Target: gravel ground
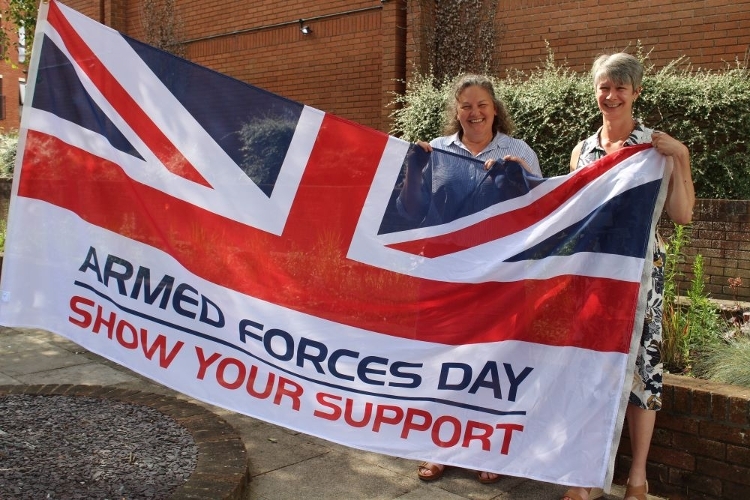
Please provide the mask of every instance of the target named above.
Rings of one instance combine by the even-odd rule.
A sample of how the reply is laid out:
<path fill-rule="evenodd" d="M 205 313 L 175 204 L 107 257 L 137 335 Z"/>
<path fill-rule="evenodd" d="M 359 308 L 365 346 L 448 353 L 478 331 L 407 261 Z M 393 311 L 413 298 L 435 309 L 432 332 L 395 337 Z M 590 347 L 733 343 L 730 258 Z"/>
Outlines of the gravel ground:
<path fill-rule="evenodd" d="M 188 480 L 196 465 L 197 447 L 189 432 L 170 417 L 149 407 L 102 399 L 74 396 L 0 395 L 0 499 L 56 499 L 63 500 L 86 499 L 166 499 L 177 488 Z"/>

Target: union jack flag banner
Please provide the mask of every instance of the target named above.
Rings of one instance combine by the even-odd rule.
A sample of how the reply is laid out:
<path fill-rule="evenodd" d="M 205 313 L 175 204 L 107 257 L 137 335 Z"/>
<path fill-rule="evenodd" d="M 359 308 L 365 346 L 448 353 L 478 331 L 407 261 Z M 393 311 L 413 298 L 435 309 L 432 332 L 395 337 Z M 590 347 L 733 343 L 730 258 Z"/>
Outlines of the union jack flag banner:
<path fill-rule="evenodd" d="M 498 202 L 465 211 L 460 217 L 423 223 L 402 218 L 396 201 L 406 165 L 426 158 L 408 142 L 266 92 L 140 43 L 53 1 L 41 5 L 22 120 L 1 282 L 0 321 L 5 326 L 42 328 L 64 336 L 90 350 L 195 399 L 359 449 L 564 484 L 609 486 L 633 372 L 635 351 L 645 314 L 645 290 L 652 266 L 649 249 L 666 190 L 663 179 L 671 166 L 650 145 L 628 148 L 567 176 L 538 179 L 509 162 L 494 176 Z M 428 158 L 431 169 L 483 169 L 475 161 L 435 150 Z M 472 192 L 462 194 L 471 206 Z"/>

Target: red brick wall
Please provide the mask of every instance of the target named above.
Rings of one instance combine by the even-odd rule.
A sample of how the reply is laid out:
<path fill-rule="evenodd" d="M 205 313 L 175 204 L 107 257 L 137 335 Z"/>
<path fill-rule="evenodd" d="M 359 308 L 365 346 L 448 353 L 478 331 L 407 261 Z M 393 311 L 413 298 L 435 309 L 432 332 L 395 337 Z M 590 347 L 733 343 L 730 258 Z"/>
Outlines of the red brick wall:
<path fill-rule="evenodd" d="M 5 109 L 4 119 L 0 119 L 0 133 L 8 132 L 18 130 L 20 123 L 20 90 L 19 79 L 26 79 L 26 65 L 31 55 L 27 50 L 25 63 L 20 63 L 18 58 L 19 53 L 14 44 L 17 42 L 17 33 L 12 31 L 8 33 L 11 39 L 11 46 L 8 53 L 10 64 L 3 61 L 0 62 L 0 75 L 2 78 L 0 89 L 0 93 Z M 4 10 L 8 4 L 8 0 L 0 0 L 0 9 Z"/>
<path fill-rule="evenodd" d="M 381 33 L 381 9 L 337 17 L 304 22 L 312 28 L 312 34 L 303 35 L 296 20 L 282 26 L 226 37 L 197 41 L 188 45 L 188 58 L 198 63 L 288 98 L 337 115 L 353 119 L 364 125 L 376 128 L 380 126 L 382 104 L 381 100 L 382 62 Z"/>
<path fill-rule="evenodd" d="M 111 4 L 113 0 L 105 0 L 101 2 L 98 0 L 65 0 L 63 3 L 69 7 L 101 23 L 112 27 L 112 25 L 108 23 L 109 20 L 106 14 L 107 12 L 111 12 Z"/>
<path fill-rule="evenodd" d="M 750 498 L 750 389 L 667 374 L 664 381 L 664 408 L 657 413 L 656 426 L 649 453 L 647 470 L 651 492 L 665 496 L 671 500 L 695 499 L 706 500 L 729 499 L 733 500 Z M 615 475 L 617 483 L 626 479 L 631 460 L 630 441 L 625 427 L 618 452 Z"/>
<path fill-rule="evenodd" d="M 12 50 L 12 58 L 16 67 L 3 63 L 0 67 L 0 76 L 2 76 L 2 86 L 0 91 L 5 109 L 4 119 L 0 119 L 0 133 L 18 130 L 20 123 L 20 79 L 26 79 L 26 74 L 25 65 L 20 65 L 17 61 L 18 54 L 17 50 Z"/>
<path fill-rule="evenodd" d="M 689 232 L 690 244 L 685 248 L 686 262 L 681 266 L 684 276 L 677 280 L 682 296 L 690 289 L 690 281 L 693 277 L 692 266 L 696 254 L 701 254 L 703 258 L 706 289 L 712 298 L 730 300 L 750 301 L 750 201 L 698 199 L 696 203 L 691 230 Z M 660 232 L 665 238 L 673 234 L 674 225 L 664 217 L 660 222 Z M 736 277 L 742 278 L 742 286 L 737 289 L 736 297 L 727 280 Z"/>
<path fill-rule="evenodd" d="M 575 71 L 587 71 L 596 55 L 605 52 L 623 50 L 640 42 L 648 50 L 653 49 L 650 59 L 659 67 L 685 54 L 694 66 L 710 69 L 724 68 L 725 64 L 744 59 L 750 45 L 750 0 L 632 0 L 627 2 L 595 0 L 499 0 L 498 17 L 505 25 L 497 44 L 501 67 L 528 70 L 540 66 L 546 57 L 545 39 L 548 41 L 557 61 L 566 60 Z"/>

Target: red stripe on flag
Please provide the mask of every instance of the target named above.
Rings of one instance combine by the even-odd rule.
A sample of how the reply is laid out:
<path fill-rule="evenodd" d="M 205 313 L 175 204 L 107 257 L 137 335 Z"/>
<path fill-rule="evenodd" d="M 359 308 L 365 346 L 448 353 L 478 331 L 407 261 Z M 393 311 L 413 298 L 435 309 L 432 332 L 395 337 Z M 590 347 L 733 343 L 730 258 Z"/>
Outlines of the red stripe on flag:
<path fill-rule="evenodd" d="M 193 273 L 216 284 L 262 300 L 336 322 L 388 335 L 454 345 L 515 339 L 554 346 L 573 346 L 608 352 L 628 353 L 639 285 L 615 280 L 575 276 L 505 283 L 458 284 L 416 278 L 345 259 L 346 251 L 387 138 L 384 134 L 360 135 L 352 124 L 326 116 L 283 235 L 275 236 L 211 212 L 130 179 L 118 165 L 67 144 L 54 137 L 33 131 L 28 132 L 18 195 L 38 199 L 74 212 L 85 221 L 164 251 Z"/>
<path fill-rule="evenodd" d="M 108 101 L 169 171 L 186 179 L 210 188 L 211 186 L 188 160 L 182 154 L 111 74 L 66 19 L 55 2 L 50 2 L 48 21 L 60 35 L 68 50 L 77 63 Z"/>
<path fill-rule="evenodd" d="M 597 168 L 588 168 L 571 177 L 556 189 L 536 201 L 531 205 L 485 219 L 473 225 L 447 234 L 389 245 L 389 247 L 410 254 L 433 258 L 451 254 L 489 242 L 515 233 L 539 222 L 548 216 L 562 204 L 576 194 L 581 188 L 606 172 L 622 161 L 643 150 L 651 147 L 650 143 L 624 148 L 602 158 Z"/>

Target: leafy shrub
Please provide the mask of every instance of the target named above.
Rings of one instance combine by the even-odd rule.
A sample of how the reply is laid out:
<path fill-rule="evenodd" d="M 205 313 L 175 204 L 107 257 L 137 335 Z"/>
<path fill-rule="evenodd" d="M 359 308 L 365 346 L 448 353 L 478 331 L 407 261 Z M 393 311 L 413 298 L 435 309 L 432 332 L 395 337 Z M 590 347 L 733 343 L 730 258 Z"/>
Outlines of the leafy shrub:
<path fill-rule="evenodd" d="M 662 361 L 666 369 L 671 372 L 678 373 L 684 370 L 689 355 L 688 328 L 687 317 L 682 309 L 682 305 L 677 303 L 677 299 L 680 295 L 677 278 L 683 276 L 679 266 L 685 260 L 682 248 L 690 242 L 684 225 L 675 225 L 675 232 L 666 245 L 666 256 L 664 272 L 664 289 L 663 298 L 664 302 L 663 319 Z"/>
<path fill-rule="evenodd" d="M 442 131 L 445 124 L 445 106 L 450 90 L 450 81 L 446 80 L 438 81 L 434 74 L 417 75 L 407 83 L 406 93 L 402 95 L 396 95 L 394 102 L 396 108 L 392 115 L 394 119 L 391 133 L 411 142 L 422 140 L 428 141 L 435 137 L 442 135 Z"/>
<path fill-rule="evenodd" d="M 644 89 L 633 111 L 647 126 L 665 131 L 684 142 L 691 151 L 693 174 L 697 196 L 703 198 L 750 199 L 750 154 L 746 139 L 750 134 L 750 71 L 741 65 L 718 72 L 694 70 L 681 58 L 656 72 L 639 46 L 637 55 L 645 62 Z M 566 66 L 557 64 L 550 50 L 544 66 L 528 73 L 508 71 L 504 79 L 490 74 L 499 98 L 504 101 L 517 126 L 515 136 L 527 142 L 537 152 L 544 176 L 562 175 L 569 171 L 570 152 L 579 141 L 595 132 L 601 124 L 601 117 L 594 98 L 593 84 L 588 74 L 578 74 Z M 407 82 L 406 94 L 395 96 L 392 133 L 408 141 L 427 140 L 442 135 L 445 101 L 448 97 L 451 82 L 423 74 Z"/>
<path fill-rule="evenodd" d="M 636 103 L 636 111 L 651 128 L 663 130 L 684 142 L 690 149 L 694 182 L 699 197 L 722 199 L 745 199 L 750 197 L 750 150 L 747 140 L 750 124 L 750 71 L 746 68 L 734 68 L 721 72 L 693 71 L 690 66 L 676 62 L 659 71 L 645 76 L 642 96 Z"/>
<path fill-rule="evenodd" d="M 18 137 L 17 133 L 11 133 L 9 134 L 0 134 L 0 178 L 12 178 L 16 159 Z"/>
<path fill-rule="evenodd" d="M 723 331 L 727 326 L 715 304 L 710 300 L 709 295 L 705 288 L 705 276 L 702 255 L 696 254 L 693 264 L 693 278 L 691 282 L 691 287 L 687 295 L 690 303 L 686 313 L 688 326 L 688 344 L 693 355 L 705 347 L 713 345 L 721 340 Z"/>
<path fill-rule="evenodd" d="M 678 266 L 685 260 L 682 250 L 690 242 L 686 226 L 676 225 L 674 233 L 666 245 L 667 251 L 665 266 L 662 360 L 667 370 L 674 373 L 691 373 L 695 362 L 707 351 L 713 349 L 722 342 L 724 331 L 729 327 L 717 307 L 710 299 L 705 287 L 705 278 L 702 255 L 696 254 L 692 267 L 693 275 L 690 288 L 686 293 L 688 302 L 684 304 L 676 303 L 681 294 L 676 279 L 681 273 Z"/>

